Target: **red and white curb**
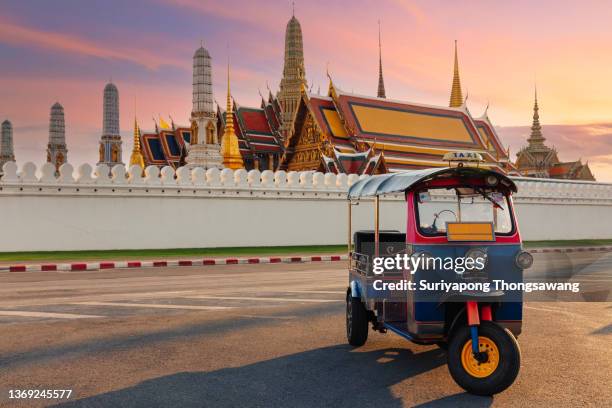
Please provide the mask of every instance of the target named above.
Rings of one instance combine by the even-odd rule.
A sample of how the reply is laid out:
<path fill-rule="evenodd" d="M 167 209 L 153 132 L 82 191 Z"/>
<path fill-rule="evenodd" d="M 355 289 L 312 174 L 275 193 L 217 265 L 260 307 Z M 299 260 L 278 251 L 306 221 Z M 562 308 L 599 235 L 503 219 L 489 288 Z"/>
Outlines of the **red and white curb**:
<path fill-rule="evenodd" d="M 107 262 L 47 264 L 0 266 L 0 271 L 18 272 L 37 271 L 88 271 L 108 269 L 118 269 L 164 267 L 199 266 L 230 265 L 235 264 L 259 264 L 324 262 L 345 261 L 349 259 L 347 255 L 329 255 L 325 256 L 309 256 L 275 257 L 231 258 L 214 258 L 194 260 L 143 261 L 129 261 Z M 527 250 L 531 253 L 561 253 L 590 252 L 599 251 L 603 252 L 612 251 L 612 246 L 597 246 L 592 247 L 552 248 L 536 248 Z"/>
<path fill-rule="evenodd" d="M 87 271 L 109 269 L 118 269 L 139 268 L 162 267 L 201 266 L 246 264 L 298 263 L 347 261 L 349 259 L 347 255 L 324 255 L 320 256 L 267 257 L 239 258 L 216 258 L 192 260 L 143 261 L 126 261 L 110 262 L 76 263 L 21 265 L 0 266 L 0 271 L 18 272 L 41 271 Z"/>
<path fill-rule="evenodd" d="M 612 251 L 612 246 L 598 246 L 594 247 L 582 247 L 560 248 L 548 248 L 528 249 L 528 252 L 533 253 L 562 253 L 585 252 L 603 251 L 602 252 Z"/>

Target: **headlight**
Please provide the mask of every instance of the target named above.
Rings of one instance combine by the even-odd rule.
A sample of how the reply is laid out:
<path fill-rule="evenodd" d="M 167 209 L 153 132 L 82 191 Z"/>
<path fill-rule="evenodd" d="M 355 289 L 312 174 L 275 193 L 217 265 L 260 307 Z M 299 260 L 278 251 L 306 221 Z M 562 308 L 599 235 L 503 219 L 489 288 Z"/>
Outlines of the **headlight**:
<path fill-rule="evenodd" d="M 478 272 L 482 271 L 486 268 L 488 257 L 486 250 L 481 248 L 473 248 L 468 250 L 465 256 L 465 259 L 472 259 L 473 268 L 472 271 L 476 271 Z"/>
<path fill-rule="evenodd" d="M 523 269 L 527 269 L 531 267 L 533 263 L 533 257 L 530 253 L 525 251 L 520 251 L 517 255 L 515 259 L 516 264 L 519 268 Z"/>
<path fill-rule="evenodd" d="M 490 175 L 486 177 L 486 182 L 488 186 L 495 186 L 498 184 L 499 180 L 496 176 L 492 175 Z"/>

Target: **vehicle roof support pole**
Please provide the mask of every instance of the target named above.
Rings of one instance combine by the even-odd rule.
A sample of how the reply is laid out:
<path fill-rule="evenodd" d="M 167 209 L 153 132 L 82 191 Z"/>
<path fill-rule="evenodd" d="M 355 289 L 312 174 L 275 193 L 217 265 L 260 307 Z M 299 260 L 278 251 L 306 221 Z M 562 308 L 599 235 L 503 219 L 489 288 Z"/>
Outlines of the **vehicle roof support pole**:
<path fill-rule="evenodd" d="M 379 255 L 379 238 L 380 216 L 380 199 L 379 195 L 376 195 L 375 198 L 375 256 L 378 257 Z"/>
<path fill-rule="evenodd" d="M 351 258 L 352 260 L 352 204 L 350 198 L 348 201 L 348 241 L 347 239 L 348 245 L 348 259 L 349 269 L 351 269 L 352 263 Z"/>

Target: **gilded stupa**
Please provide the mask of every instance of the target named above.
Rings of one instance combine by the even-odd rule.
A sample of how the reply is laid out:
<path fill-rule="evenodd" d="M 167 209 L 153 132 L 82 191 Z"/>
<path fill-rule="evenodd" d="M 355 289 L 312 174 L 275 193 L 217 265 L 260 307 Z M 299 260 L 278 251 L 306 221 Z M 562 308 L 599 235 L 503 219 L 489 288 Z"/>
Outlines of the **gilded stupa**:
<path fill-rule="evenodd" d="M 227 108 L 225 114 L 225 123 L 224 132 L 221 141 L 221 153 L 223 160 L 223 166 L 235 170 L 244 168 L 244 165 L 241 153 L 239 147 L 239 141 L 234 129 L 233 122 L 233 116 L 230 85 L 230 75 L 229 64 L 228 62 L 227 73 Z"/>
<path fill-rule="evenodd" d="M 135 116 L 134 121 L 134 134 L 133 136 L 134 140 L 134 144 L 132 152 L 130 158 L 130 165 L 139 165 L 143 170 L 145 167 L 145 163 L 144 158 L 142 154 L 140 140 L 141 135 L 140 134 L 140 129 L 137 123 L 137 120 Z"/>

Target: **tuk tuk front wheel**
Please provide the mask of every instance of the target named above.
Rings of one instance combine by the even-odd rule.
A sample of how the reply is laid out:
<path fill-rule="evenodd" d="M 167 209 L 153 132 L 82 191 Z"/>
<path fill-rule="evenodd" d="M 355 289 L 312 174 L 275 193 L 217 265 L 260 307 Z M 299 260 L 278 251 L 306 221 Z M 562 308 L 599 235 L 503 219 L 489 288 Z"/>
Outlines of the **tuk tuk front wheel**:
<path fill-rule="evenodd" d="M 368 333 L 368 322 L 367 311 L 360 298 L 352 297 L 349 292 L 346 299 L 346 327 L 347 339 L 350 345 L 358 347 L 363 345 L 367 341 Z"/>
<path fill-rule="evenodd" d="M 451 375 L 457 384 L 472 394 L 481 395 L 491 395 L 501 392 L 510 386 L 517 377 L 520 366 L 520 351 L 518 343 L 512 333 L 493 322 L 483 321 L 478 328 L 479 340 L 479 350 L 481 354 L 478 359 L 473 355 L 470 330 L 468 326 L 461 327 L 454 331 L 449 341 L 448 356 L 448 367 Z"/>

